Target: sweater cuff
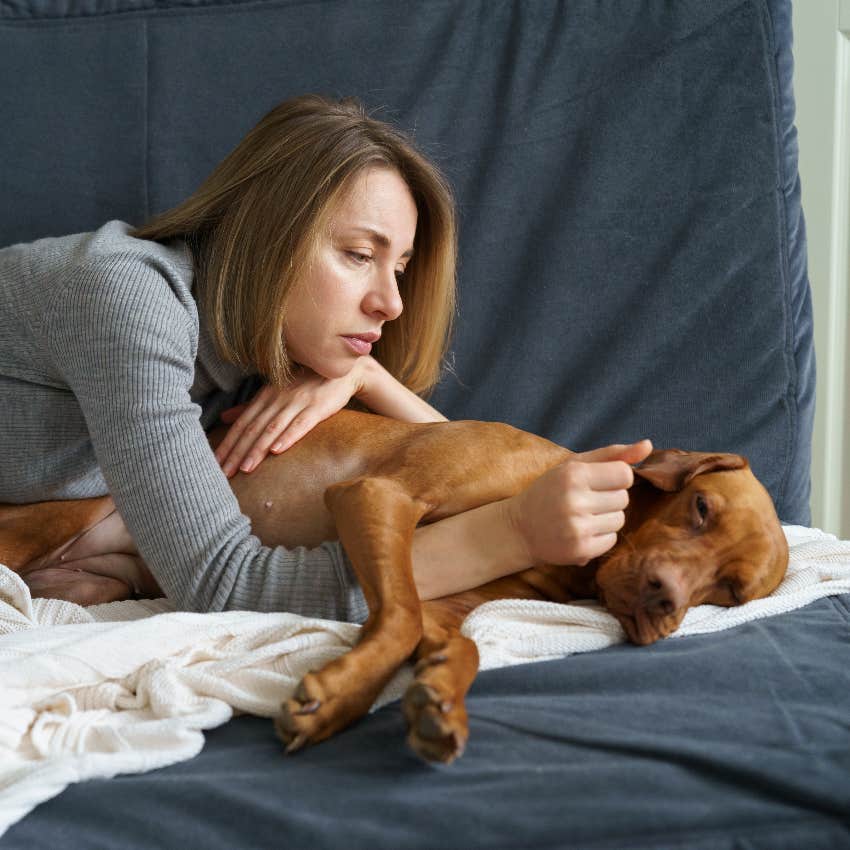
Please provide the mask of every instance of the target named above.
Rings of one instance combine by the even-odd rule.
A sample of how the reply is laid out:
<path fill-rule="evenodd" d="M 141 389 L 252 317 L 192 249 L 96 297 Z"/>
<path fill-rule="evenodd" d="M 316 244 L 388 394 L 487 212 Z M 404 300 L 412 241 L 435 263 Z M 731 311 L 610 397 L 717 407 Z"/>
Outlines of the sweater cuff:
<path fill-rule="evenodd" d="M 369 610 L 349 557 L 339 542 L 335 542 L 329 547 L 332 551 L 332 558 L 337 574 L 341 591 L 341 598 L 346 610 L 345 619 L 350 622 L 362 624 L 368 616 Z"/>

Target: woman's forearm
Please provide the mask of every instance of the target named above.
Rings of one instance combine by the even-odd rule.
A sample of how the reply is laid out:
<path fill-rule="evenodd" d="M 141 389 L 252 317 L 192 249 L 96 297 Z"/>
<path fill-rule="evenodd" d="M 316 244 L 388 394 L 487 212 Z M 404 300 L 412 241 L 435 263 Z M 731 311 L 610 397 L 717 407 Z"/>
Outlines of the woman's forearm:
<path fill-rule="evenodd" d="M 611 548 L 624 524 L 629 488 L 635 479 L 631 465 L 645 459 L 653 448 L 649 440 L 628 445 L 615 445 L 577 455 L 551 468 L 524 489 L 510 498 L 488 504 L 417 529 L 413 540 L 413 573 L 421 599 L 430 599 L 472 588 L 539 563 L 585 565 Z"/>
<path fill-rule="evenodd" d="M 515 527 L 510 510 L 510 499 L 484 505 L 478 508 L 418 528 L 414 535 L 412 551 L 414 578 L 420 598 L 427 600 L 473 588 L 500 577 L 531 566 L 531 560 Z"/>
<path fill-rule="evenodd" d="M 365 376 L 361 390 L 356 393 L 356 397 L 372 411 L 381 415 L 407 422 L 422 422 L 445 421 L 446 417 L 414 393 L 407 389 L 388 372 L 374 358 L 368 358 L 364 363 Z"/>

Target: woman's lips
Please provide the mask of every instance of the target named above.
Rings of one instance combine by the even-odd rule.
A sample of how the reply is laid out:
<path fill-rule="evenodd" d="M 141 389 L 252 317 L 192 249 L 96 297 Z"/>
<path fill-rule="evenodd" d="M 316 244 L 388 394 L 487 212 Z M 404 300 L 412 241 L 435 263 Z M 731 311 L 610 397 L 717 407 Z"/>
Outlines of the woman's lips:
<path fill-rule="evenodd" d="M 343 336 L 343 338 L 350 348 L 358 355 L 368 355 L 371 351 L 372 346 L 371 343 L 359 337 L 349 336 Z"/>
<path fill-rule="evenodd" d="M 367 355 L 371 352 L 372 344 L 380 338 L 380 333 L 371 332 L 366 334 L 356 335 L 344 335 L 342 337 L 353 351 L 359 355 Z"/>

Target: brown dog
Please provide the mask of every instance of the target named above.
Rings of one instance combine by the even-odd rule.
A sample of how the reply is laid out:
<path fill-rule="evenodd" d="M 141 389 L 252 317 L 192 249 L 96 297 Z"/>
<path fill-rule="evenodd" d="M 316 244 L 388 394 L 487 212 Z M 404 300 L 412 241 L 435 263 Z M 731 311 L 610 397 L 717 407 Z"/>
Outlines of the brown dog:
<path fill-rule="evenodd" d="M 371 611 L 355 649 L 305 678 L 293 699 L 284 702 L 276 727 L 289 752 L 332 735 L 365 713 L 396 669 L 413 654 L 417 675 L 402 701 L 412 748 L 425 759 L 449 762 L 462 752 L 469 732 L 463 698 L 477 671 L 478 655 L 474 643 L 458 633 L 464 617 L 482 602 L 501 598 L 528 598 L 559 601 L 596 596 L 617 617 L 631 641 L 646 645 L 675 631 L 688 607 L 704 603 L 733 606 L 767 595 L 777 587 L 788 565 L 787 545 L 769 495 L 739 455 L 656 450 L 638 469 L 617 546 L 583 568 L 541 564 L 466 592 L 423 603 L 417 597 L 411 565 L 411 543 L 415 527 L 515 495 L 549 469 L 567 460 L 572 453 L 546 440 L 499 423 L 465 422 L 410 424 L 345 410 L 318 426 L 284 454 L 267 458 L 251 475 L 236 475 L 230 483 L 255 533 L 266 545 L 309 546 L 339 538 L 350 558 Z M 54 596 L 88 604 L 139 595 L 162 595 L 140 559 L 109 497 L 99 499 L 0 507 L 0 561 L 23 574 L 35 595 Z M 66 565 L 59 560 L 72 544 L 86 558 Z M 215 446 L 225 433 L 221 430 L 210 438 Z"/>

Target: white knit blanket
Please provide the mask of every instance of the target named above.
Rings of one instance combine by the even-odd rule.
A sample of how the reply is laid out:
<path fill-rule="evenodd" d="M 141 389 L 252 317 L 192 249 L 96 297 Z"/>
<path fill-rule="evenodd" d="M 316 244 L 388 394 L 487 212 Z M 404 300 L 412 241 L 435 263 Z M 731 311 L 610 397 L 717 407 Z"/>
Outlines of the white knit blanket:
<path fill-rule="evenodd" d="M 193 757 L 203 748 L 203 732 L 242 712 L 272 717 L 306 672 L 347 651 L 357 640 L 359 626 L 291 615 L 242 612 L 199 614 L 172 611 L 164 600 L 115 603 L 87 608 L 55 600 L 31 599 L 27 587 L 17 575 L 0 564 L 0 835 L 39 803 L 59 793 L 71 782 L 149 770 Z M 479 645 L 482 669 L 548 659 L 610 646 L 626 639 L 617 621 L 594 603 L 564 605 L 531 601 L 503 600 L 481 606 L 468 617 L 463 631 Z M 792 551 L 787 577 L 771 597 L 731 609 L 703 605 L 690 611 L 674 637 L 715 631 L 798 608 L 822 596 L 850 592 L 850 543 L 815 530 L 792 526 L 785 528 Z M 412 676 L 408 666 L 398 673 L 376 703 L 376 707 L 400 696 Z"/>

